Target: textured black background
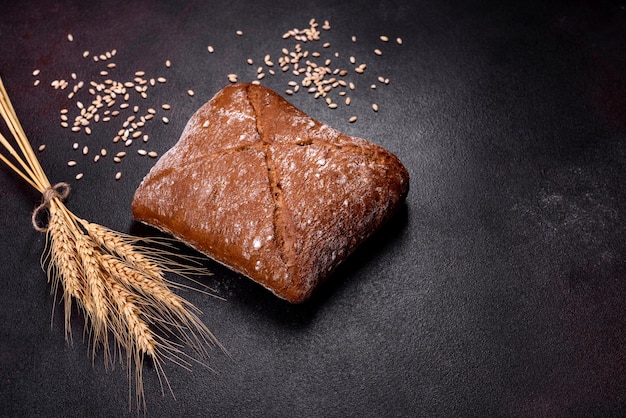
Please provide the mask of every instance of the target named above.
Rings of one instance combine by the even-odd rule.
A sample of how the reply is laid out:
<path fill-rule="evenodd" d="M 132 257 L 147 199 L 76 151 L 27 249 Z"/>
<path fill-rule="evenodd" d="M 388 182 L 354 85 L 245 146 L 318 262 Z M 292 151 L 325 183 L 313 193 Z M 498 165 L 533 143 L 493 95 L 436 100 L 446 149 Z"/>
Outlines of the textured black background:
<path fill-rule="evenodd" d="M 237 72 L 242 80 L 252 80 L 255 68 L 244 63 L 249 56 L 259 62 L 267 52 L 276 60 L 281 48 L 294 45 L 280 38 L 287 29 L 307 27 L 309 19 L 329 20 L 333 29 L 322 34 L 345 63 L 350 54 L 369 65 L 364 76 L 349 75 L 358 85 L 351 106 L 331 110 L 302 91 L 289 99 L 307 113 L 349 134 L 365 137 L 399 155 L 412 175 L 406 209 L 349 260 L 311 302 L 296 307 L 283 302 L 256 285 L 209 261 L 214 277 L 203 279 L 225 302 L 189 291 L 183 294 L 203 310 L 203 319 L 233 355 L 233 362 L 215 351 L 211 363 L 215 372 L 196 367 L 191 373 L 169 364 L 166 369 L 177 398 L 160 395 L 158 380 L 148 364 L 144 376 L 149 416 L 611 416 L 626 414 L 626 243 L 626 13 L 624 1 L 334 1 L 293 2 L 141 1 L 96 1 L 4 1 L 0 6 L 0 72 L 31 143 L 48 145 L 39 158 L 52 181 L 71 181 L 74 190 L 67 204 L 78 215 L 127 233 L 152 234 L 133 223 L 129 207 L 134 190 L 155 161 L 132 153 L 119 167 L 108 158 L 94 164 L 70 148 L 73 141 L 118 152 L 111 139 L 120 124 L 98 125 L 90 137 L 72 134 L 59 126 L 59 109 L 68 105 L 67 92 L 54 91 L 49 82 L 76 73 L 81 80 L 98 79 L 99 66 L 81 56 L 85 49 L 98 53 L 117 48 L 115 79 L 130 78 L 136 69 L 167 77 L 169 82 L 151 90 L 145 104 L 171 103 L 170 124 L 149 124 L 150 148 L 162 153 L 174 144 L 191 114 L 226 83 L 226 73 Z M 62 310 L 55 304 L 39 262 L 45 237 L 31 228 L 30 215 L 40 196 L 3 166 L 0 170 L 0 416 L 123 416 L 128 414 L 128 386 L 123 368 L 105 372 L 101 355 L 92 363 L 79 314 L 72 321 L 74 344 L 68 347 L 64 340 Z M 262 83 L 282 93 L 293 76 L 281 74 L 264 79 Z M 372 92 L 366 87 L 381 74 L 391 83 Z M 383 44 L 377 36 L 403 37 L 404 45 Z M 73 181 L 78 170 L 65 164 L 75 157 L 86 177 Z M 39 87 L 33 86 L 35 68 L 41 70 Z M 368 108 L 373 100 L 381 106 L 377 115 Z M 112 179 L 118 168 L 124 172 L 120 182 Z M 353 113 L 360 117 L 353 125 L 346 121 Z M 384 51 L 380 58 L 371 53 L 376 46 Z M 163 64 L 167 58 L 174 63 L 168 71 Z"/>

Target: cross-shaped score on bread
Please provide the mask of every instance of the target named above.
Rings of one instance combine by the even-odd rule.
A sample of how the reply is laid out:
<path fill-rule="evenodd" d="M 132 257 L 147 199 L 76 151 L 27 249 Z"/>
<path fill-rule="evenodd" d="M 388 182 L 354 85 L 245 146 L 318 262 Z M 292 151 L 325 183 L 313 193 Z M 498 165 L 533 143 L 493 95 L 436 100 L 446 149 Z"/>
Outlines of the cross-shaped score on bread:
<path fill-rule="evenodd" d="M 360 244 L 393 215 L 408 193 L 409 181 L 408 172 L 396 156 L 383 148 L 363 139 L 345 135 L 305 114 L 270 89 L 253 84 L 236 84 L 224 88 L 194 114 L 187 124 L 178 143 L 159 160 L 138 188 L 133 201 L 133 214 L 136 219 L 168 232 L 201 252 L 260 283 L 280 297 L 296 303 L 306 300 L 320 283 Z"/>

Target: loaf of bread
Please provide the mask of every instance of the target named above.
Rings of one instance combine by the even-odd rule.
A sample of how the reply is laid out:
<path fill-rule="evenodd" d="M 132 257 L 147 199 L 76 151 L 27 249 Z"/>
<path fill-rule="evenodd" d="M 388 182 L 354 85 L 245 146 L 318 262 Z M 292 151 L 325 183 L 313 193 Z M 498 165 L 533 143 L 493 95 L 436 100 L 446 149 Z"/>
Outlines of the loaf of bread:
<path fill-rule="evenodd" d="M 263 285 L 280 297 L 294 303 L 305 301 L 313 292 L 353 250 L 394 214 L 406 196 L 409 185 L 408 172 L 396 156 L 386 150 L 363 139 L 348 136 L 308 116 L 268 88 L 251 84 L 232 84 L 220 91 L 191 117 L 176 145 L 163 155 L 138 187 L 132 203 L 133 216 L 138 220 L 171 234 L 204 254 Z"/>

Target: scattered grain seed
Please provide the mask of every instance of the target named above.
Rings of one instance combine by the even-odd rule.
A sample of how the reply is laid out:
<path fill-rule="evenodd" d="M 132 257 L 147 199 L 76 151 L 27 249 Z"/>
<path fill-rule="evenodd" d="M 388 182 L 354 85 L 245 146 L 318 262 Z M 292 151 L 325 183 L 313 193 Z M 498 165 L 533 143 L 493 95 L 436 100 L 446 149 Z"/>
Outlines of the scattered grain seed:
<path fill-rule="evenodd" d="M 127 148 L 128 147 L 131 145 L 132 145 L 133 140 L 131 139 L 127 139 L 124 144 Z"/>
<path fill-rule="evenodd" d="M 398 37 L 397 39 L 396 37 L 396 42 L 398 45 L 402 45 L 403 43 L 403 42 L 402 38 Z"/>
<path fill-rule="evenodd" d="M 71 160 L 67 162 L 67 164 L 69 167 L 73 167 L 77 165 L 76 161 L 72 160 Z"/>
<path fill-rule="evenodd" d="M 352 123 L 354 123 L 357 119 L 357 117 L 355 116 L 353 116 L 349 118 L 349 122 Z"/>
<path fill-rule="evenodd" d="M 120 157 L 117 157 L 117 156 L 113 158 L 114 162 L 116 163 L 120 163 L 121 161 Z"/>
<path fill-rule="evenodd" d="M 171 108 L 172 107 L 168 104 L 162 104 L 161 108 L 162 107 L 165 110 L 170 110 Z"/>
<path fill-rule="evenodd" d="M 349 96 L 345 98 L 345 104 L 349 106 L 351 103 L 351 99 Z"/>
<path fill-rule="evenodd" d="M 40 84 L 40 80 L 38 79 L 36 80 L 35 80 L 33 84 L 35 85 L 33 86 L 38 86 Z"/>
<path fill-rule="evenodd" d="M 147 142 L 149 139 L 149 137 L 146 133 L 143 137 L 143 142 Z"/>
<path fill-rule="evenodd" d="M 115 179 L 118 180 L 121 178 L 122 174 L 121 172 L 117 172 L 115 176 Z"/>
<path fill-rule="evenodd" d="M 101 149 L 100 153 L 103 157 L 107 155 L 107 150 L 103 148 L 104 149 Z"/>
<path fill-rule="evenodd" d="M 79 144 L 75 142 L 72 147 L 75 151 L 76 150 L 79 148 Z"/>
<path fill-rule="evenodd" d="M 172 67 L 171 66 L 171 62 L 169 59 L 165 61 L 165 66 L 168 68 Z"/>
<path fill-rule="evenodd" d="M 384 42 L 388 42 L 389 40 L 389 38 L 387 36 L 383 35 L 381 35 L 380 38 L 380 40 Z"/>
<path fill-rule="evenodd" d="M 187 94 L 192 97 L 193 97 L 195 93 L 194 92 L 193 90 L 189 89 L 188 91 L 187 89 Z"/>
<path fill-rule="evenodd" d="M 214 47 L 210 45 L 207 48 L 209 53 L 213 53 L 214 51 Z"/>
<path fill-rule="evenodd" d="M 157 80 L 159 83 L 164 83 L 166 82 L 166 78 L 164 77 L 158 77 Z"/>
<path fill-rule="evenodd" d="M 84 146 L 82 151 L 83 155 L 87 155 L 88 153 L 88 147 L 86 146 Z"/>
<path fill-rule="evenodd" d="M 43 151 L 46 147 L 46 146 L 47 145 L 43 144 L 39 146 L 38 149 L 39 152 Z"/>
<path fill-rule="evenodd" d="M 74 126 L 70 129 L 74 132 L 78 132 L 82 129 L 78 126 Z"/>
<path fill-rule="evenodd" d="M 169 119 L 167 117 L 163 117 L 162 120 L 162 122 L 166 124 L 169 123 Z"/>
<path fill-rule="evenodd" d="M 142 135 L 142 132 L 140 131 L 135 131 L 134 133 L 133 131 L 132 138 L 134 138 L 135 139 Z"/>
<path fill-rule="evenodd" d="M 152 158 L 156 158 L 158 156 L 157 152 L 153 151 L 150 151 L 148 154 L 148 156 Z"/>
<path fill-rule="evenodd" d="M 78 173 L 75 177 L 76 180 L 79 180 L 83 178 L 83 173 Z"/>
<path fill-rule="evenodd" d="M 379 108 L 377 104 L 375 103 L 373 103 L 372 106 L 373 111 L 378 112 Z"/>
<path fill-rule="evenodd" d="M 147 155 L 147 151 L 142 149 L 139 149 L 137 152 L 138 154 L 143 156 Z"/>
<path fill-rule="evenodd" d="M 99 155 L 95 155 L 94 158 L 94 163 L 97 163 L 99 160 L 101 156 Z"/>
<path fill-rule="evenodd" d="M 253 65 L 254 61 L 250 58 L 249 59 L 248 57 L 247 62 L 249 65 Z"/>
<path fill-rule="evenodd" d="M 67 38 L 69 42 L 73 42 L 74 39 L 72 34 L 70 32 L 67 36 Z"/>
<path fill-rule="evenodd" d="M 243 34 L 243 32 L 241 30 L 237 30 L 236 33 L 237 36 L 242 36 Z"/>
<path fill-rule="evenodd" d="M 85 133 L 88 135 L 92 134 L 91 133 L 91 128 L 88 126 L 86 126 L 85 129 Z"/>
<path fill-rule="evenodd" d="M 356 42 L 357 41 L 357 37 L 353 35 L 351 38 L 352 42 Z"/>
<path fill-rule="evenodd" d="M 89 55 L 89 51 L 87 50 L 85 50 L 82 55 L 84 57 L 82 58 L 87 58 Z"/>
<path fill-rule="evenodd" d="M 382 51 L 381 50 L 377 48 L 377 49 L 374 50 L 374 53 L 379 56 L 382 55 Z"/>
<path fill-rule="evenodd" d="M 116 157 L 121 158 L 125 157 L 126 156 L 126 152 L 125 151 L 121 151 L 116 154 Z"/>

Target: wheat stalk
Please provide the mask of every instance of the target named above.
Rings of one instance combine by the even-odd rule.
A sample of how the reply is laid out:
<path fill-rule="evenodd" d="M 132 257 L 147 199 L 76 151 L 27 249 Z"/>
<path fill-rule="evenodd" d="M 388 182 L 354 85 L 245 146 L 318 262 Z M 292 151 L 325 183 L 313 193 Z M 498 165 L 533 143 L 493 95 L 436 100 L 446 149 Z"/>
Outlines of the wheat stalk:
<path fill-rule="evenodd" d="M 208 348 L 218 347 L 225 351 L 214 336 L 198 317 L 199 309 L 172 291 L 179 286 L 165 279 L 165 272 L 175 272 L 185 276 L 202 270 L 186 263 L 192 258 L 182 258 L 183 262 L 174 262 L 173 252 L 146 246 L 155 243 L 167 248 L 167 242 L 136 238 L 87 221 L 74 215 L 63 202 L 69 192 L 69 185 L 62 183 L 51 186 L 19 122 L 0 78 L 0 112 L 13 136 L 16 147 L 0 133 L 0 142 L 9 155 L 0 152 L 0 160 L 42 194 L 43 200 L 32 216 L 33 228 L 46 233 L 47 241 L 42 261 L 54 294 L 60 291 L 64 306 L 65 336 L 68 343 L 72 342 L 70 321 L 72 302 L 76 304 L 85 317 L 85 327 L 89 336 L 93 360 L 102 348 L 105 366 L 112 367 L 118 354 L 121 362 L 125 357 L 129 381 L 134 379 L 137 411 L 146 407 L 142 377 L 144 359 L 147 355 L 152 359 L 163 393 L 165 384 L 172 391 L 162 366 L 166 359 L 189 369 L 193 361 L 207 366 Z M 196 355 L 187 354 L 181 347 L 181 342 L 191 348 Z M 133 394 L 129 387 L 129 398 Z"/>

